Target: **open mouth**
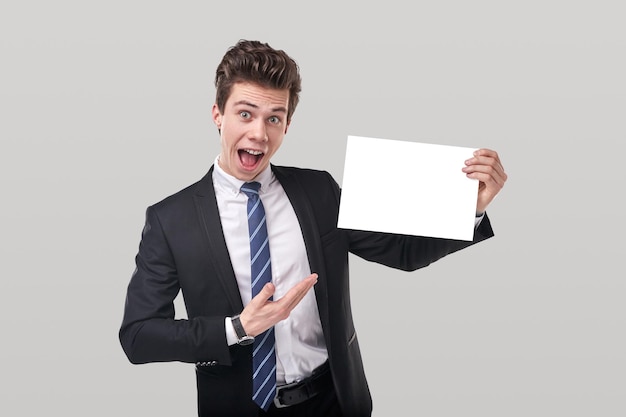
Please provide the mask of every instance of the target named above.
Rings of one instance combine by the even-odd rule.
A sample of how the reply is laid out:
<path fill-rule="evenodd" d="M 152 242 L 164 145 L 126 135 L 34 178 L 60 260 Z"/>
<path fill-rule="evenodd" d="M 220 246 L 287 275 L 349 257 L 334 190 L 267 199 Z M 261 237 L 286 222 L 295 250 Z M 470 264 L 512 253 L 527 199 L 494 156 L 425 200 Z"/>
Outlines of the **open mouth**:
<path fill-rule="evenodd" d="M 264 156 L 263 152 L 257 150 L 247 149 L 239 149 L 238 152 L 240 161 L 243 167 L 247 169 L 254 169 L 258 164 Z"/>

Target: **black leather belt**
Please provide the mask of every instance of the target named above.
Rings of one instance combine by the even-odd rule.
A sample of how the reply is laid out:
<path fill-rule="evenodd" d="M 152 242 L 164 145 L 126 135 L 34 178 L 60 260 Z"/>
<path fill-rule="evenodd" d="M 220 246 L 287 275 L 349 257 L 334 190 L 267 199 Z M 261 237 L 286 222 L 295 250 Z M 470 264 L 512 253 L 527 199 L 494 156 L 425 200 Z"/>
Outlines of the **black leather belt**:
<path fill-rule="evenodd" d="M 276 395 L 274 401 L 274 405 L 278 408 L 282 408 L 302 403 L 318 394 L 327 390 L 333 386 L 332 379 L 328 362 L 326 362 L 316 369 L 311 376 L 300 381 L 293 383 L 280 386 L 277 386 Z"/>

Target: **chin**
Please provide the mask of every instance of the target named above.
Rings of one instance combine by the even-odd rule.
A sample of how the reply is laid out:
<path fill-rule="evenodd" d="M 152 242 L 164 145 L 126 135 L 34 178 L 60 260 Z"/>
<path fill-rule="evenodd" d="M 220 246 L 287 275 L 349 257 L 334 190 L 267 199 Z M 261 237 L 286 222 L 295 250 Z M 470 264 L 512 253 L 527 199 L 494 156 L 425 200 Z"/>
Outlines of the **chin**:
<path fill-rule="evenodd" d="M 241 180 L 246 181 L 250 181 L 257 177 L 260 171 L 251 171 L 241 170 L 237 173 L 236 177 Z"/>

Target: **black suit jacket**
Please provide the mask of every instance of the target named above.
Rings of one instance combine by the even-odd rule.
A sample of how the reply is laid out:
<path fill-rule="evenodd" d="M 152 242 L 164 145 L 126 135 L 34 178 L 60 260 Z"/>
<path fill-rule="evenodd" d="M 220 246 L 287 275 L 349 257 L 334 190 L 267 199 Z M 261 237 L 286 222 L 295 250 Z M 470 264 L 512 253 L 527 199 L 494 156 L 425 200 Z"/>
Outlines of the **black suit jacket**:
<path fill-rule="evenodd" d="M 195 363 L 198 389 L 198 403 L 200 415 L 257 415 L 257 409 L 251 399 L 251 346 L 227 346 L 223 319 L 241 312 L 243 306 L 223 235 L 212 179 L 212 168 L 200 181 L 148 208 L 134 273 L 129 284 L 120 338 L 123 349 L 132 363 L 175 361 Z M 416 270 L 442 257 L 493 235 L 489 220 L 486 216 L 476 230 L 473 242 L 337 229 L 337 222 L 341 189 L 328 173 L 320 171 L 272 166 L 273 171 L 283 187 L 296 213 L 303 235 L 311 270 L 319 274 L 315 291 L 334 384 L 341 407 L 346 416 L 371 416 L 372 406 L 351 311 L 348 272 L 348 254 L 352 253 L 367 260 L 404 270 Z M 189 320 L 174 320 L 174 300 L 180 290 L 183 295 Z"/>

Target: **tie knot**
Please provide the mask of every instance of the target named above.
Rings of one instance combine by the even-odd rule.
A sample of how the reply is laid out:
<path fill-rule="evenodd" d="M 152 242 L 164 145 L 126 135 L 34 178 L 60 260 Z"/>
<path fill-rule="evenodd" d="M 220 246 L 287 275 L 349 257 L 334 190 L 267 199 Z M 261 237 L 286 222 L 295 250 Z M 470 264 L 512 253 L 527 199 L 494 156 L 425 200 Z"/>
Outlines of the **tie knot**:
<path fill-rule="evenodd" d="M 247 182 L 242 185 L 241 190 L 244 193 L 249 197 L 258 196 L 261 185 L 259 182 Z"/>

